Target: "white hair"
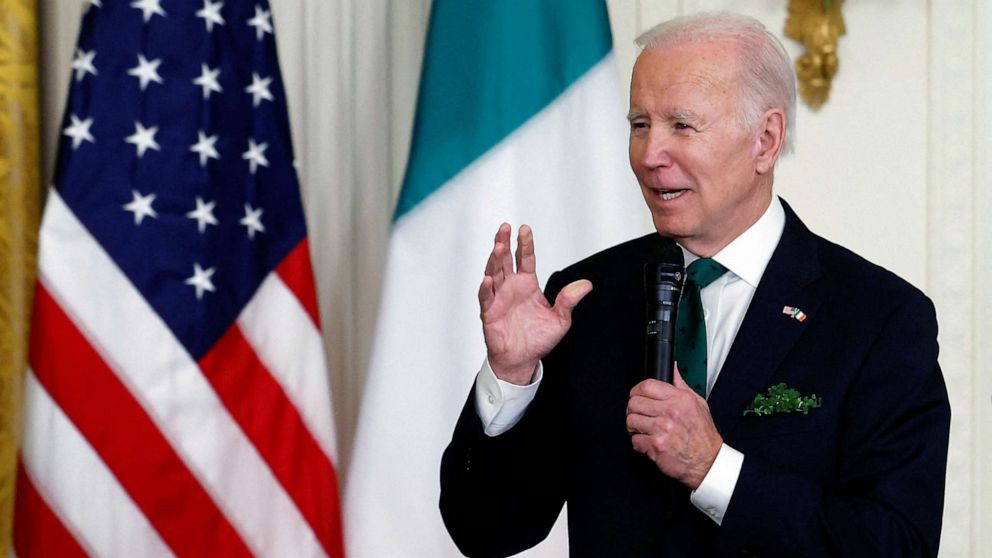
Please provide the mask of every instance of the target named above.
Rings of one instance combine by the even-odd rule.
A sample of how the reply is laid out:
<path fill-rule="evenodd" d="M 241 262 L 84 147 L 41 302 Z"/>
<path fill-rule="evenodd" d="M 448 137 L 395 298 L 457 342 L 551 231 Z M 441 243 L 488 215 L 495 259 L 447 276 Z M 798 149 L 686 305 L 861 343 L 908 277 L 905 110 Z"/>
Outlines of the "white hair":
<path fill-rule="evenodd" d="M 793 152 L 795 138 L 796 78 L 791 60 L 781 43 L 761 22 L 749 16 L 725 12 L 697 14 L 675 18 L 655 26 L 640 35 L 634 42 L 643 50 L 663 49 L 715 41 L 725 41 L 739 47 L 740 53 L 739 75 L 742 88 L 741 115 L 742 125 L 747 129 L 752 128 L 764 112 L 773 108 L 780 108 L 785 112 L 786 130 L 782 154 Z"/>

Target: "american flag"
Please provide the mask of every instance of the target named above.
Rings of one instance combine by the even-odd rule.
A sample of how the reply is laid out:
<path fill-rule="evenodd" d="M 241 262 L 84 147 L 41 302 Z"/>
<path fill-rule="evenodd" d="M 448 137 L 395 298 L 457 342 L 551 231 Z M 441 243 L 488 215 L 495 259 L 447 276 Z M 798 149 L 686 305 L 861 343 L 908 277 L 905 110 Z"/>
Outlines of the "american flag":
<path fill-rule="evenodd" d="M 75 54 L 55 178 L 44 213 L 25 402 L 25 435 L 20 456 L 14 536 L 16 556 L 104 556 L 117 557 L 204 556 L 339 557 L 343 555 L 335 469 L 332 413 L 304 220 L 269 6 L 266 0 L 89 0 Z"/>

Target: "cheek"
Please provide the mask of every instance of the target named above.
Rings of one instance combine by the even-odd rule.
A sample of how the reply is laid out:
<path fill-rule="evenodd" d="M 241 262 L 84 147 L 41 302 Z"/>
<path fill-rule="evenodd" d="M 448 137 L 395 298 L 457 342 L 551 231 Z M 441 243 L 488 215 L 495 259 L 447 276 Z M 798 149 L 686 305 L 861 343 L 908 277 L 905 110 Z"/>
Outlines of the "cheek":
<path fill-rule="evenodd" d="M 741 140 L 729 145 L 724 145 L 719 148 L 709 149 L 696 163 L 706 168 L 707 176 L 721 178 L 720 182 L 725 182 L 730 178 L 740 174 L 746 167 L 748 161 L 753 160 L 753 154 L 760 148 L 760 144 L 753 143 L 749 140 Z"/>
<path fill-rule="evenodd" d="M 636 170 L 642 158 L 643 152 L 643 141 L 633 136 L 631 136 L 628 143 L 628 155 L 630 166 Z"/>
<path fill-rule="evenodd" d="M 680 174 L 696 186 L 704 186 L 707 181 L 707 177 L 712 175 L 713 157 L 711 153 L 706 150 L 697 148 L 699 146 L 691 146 L 688 148 L 683 148 L 672 153 L 673 166 L 677 168 Z"/>

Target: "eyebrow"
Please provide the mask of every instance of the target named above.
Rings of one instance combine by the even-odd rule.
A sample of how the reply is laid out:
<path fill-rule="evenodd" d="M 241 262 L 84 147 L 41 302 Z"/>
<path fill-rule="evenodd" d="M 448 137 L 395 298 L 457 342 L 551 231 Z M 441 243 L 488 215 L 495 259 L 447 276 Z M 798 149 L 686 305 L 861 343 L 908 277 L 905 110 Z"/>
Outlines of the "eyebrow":
<path fill-rule="evenodd" d="M 683 109 L 677 109 L 671 113 L 669 118 L 673 120 L 698 120 L 698 116 L 693 112 L 689 110 Z"/>
<path fill-rule="evenodd" d="M 666 119 L 669 120 L 684 120 L 695 121 L 699 119 L 696 113 L 687 109 L 676 109 L 669 114 Z M 641 111 L 632 111 L 627 114 L 627 120 L 632 121 L 638 118 L 646 117 L 646 114 Z"/>

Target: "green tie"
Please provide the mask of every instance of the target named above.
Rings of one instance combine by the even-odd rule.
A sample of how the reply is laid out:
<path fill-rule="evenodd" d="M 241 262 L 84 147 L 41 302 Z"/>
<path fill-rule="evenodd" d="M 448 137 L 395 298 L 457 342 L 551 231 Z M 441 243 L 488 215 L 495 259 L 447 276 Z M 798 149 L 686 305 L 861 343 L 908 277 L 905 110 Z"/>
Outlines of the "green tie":
<path fill-rule="evenodd" d="M 727 271 L 725 267 L 710 258 L 699 258 L 688 266 L 685 283 L 679 304 L 676 324 L 675 347 L 675 358 L 682 377 L 691 388 L 703 397 L 707 396 L 705 392 L 707 376 L 707 341 L 705 321 L 700 295 L 700 291 Z"/>

